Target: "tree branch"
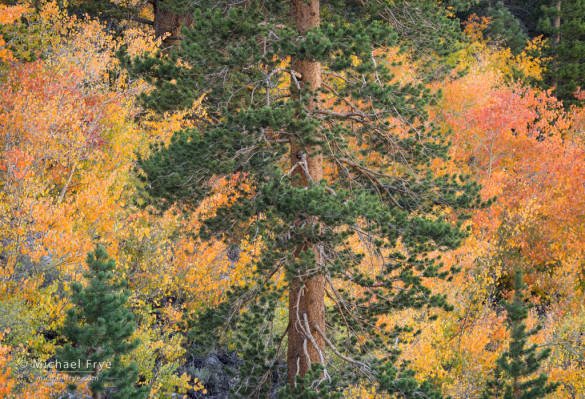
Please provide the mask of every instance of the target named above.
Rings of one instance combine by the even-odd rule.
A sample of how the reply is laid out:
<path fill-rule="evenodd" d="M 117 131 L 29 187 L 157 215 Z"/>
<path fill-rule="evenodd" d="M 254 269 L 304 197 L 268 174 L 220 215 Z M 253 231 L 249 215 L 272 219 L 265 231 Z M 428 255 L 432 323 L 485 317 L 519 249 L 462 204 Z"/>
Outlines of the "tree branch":
<path fill-rule="evenodd" d="M 325 335 L 321 330 L 317 324 L 314 325 L 316 331 L 320 334 L 323 339 L 333 352 L 339 357 L 347 362 L 363 367 L 366 371 L 371 371 L 371 370 L 370 366 L 364 363 L 350 358 L 342 354 L 337 350 L 333 344 Z"/>

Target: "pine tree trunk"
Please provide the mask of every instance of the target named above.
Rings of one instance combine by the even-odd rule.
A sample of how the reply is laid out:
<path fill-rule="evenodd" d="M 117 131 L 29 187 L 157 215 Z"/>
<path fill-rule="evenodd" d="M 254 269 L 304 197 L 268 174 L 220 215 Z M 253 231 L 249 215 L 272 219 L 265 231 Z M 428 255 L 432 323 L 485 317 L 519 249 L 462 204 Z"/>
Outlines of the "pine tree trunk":
<path fill-rule="evenodd" d="M 554 89 L 558 96 L 558 72 L 557 68 L 558 62 L 558 50 L 557 48 L 560 43 L 561 35 L 560 31 L 561 19 L 561 0 L 556 0 L 556 8 L 557 12 L 555 16 L 553 26 L 555 29 L 555 34 L 553 38 L 553 46 L 555 51 L 553 59 L 553 63 L 554 79 L 553 83 Z"/>
<path fill-rule="evenodd" d="M 97 379 L 99 376 L 99 368 L 97 364 L 96 366 L 95 364 L 94 369 L 93 377 Z M 101 399 L 102 397 L 102 393 L 100 392 L 94 392 L 93 395 L 93 399 Z"/>
<path fill-rule="evenodd" d="M 556 48 L 560 42 L 561 32 L 560 34 L 561 16 L 561 0 L 557 0 L 556 3 L 556 8 L 557 12 L 555 16 L 554 22 L 555 34 L 553 41 L 553 44 Z"/>
<path fill-rule="evenodd" d="M 513 393 L 514 399 L 520 399 L 522 392 L 520 389 L 520 384 L 519 379 L 518 377 L 514 377 L 513 382 Z"/>
<path fill-rule="evenodd" d="M 317 330 L 316 326 L 323 332 L 325 331 L 324 302 L 324 289 L 325 281 L 324 276 L 319 274 L 306 278 L 300 277 L 291 283 L 289 295 L 289 320 L 287 361 L 288 375 L 288 383 L 294 385 L 296 375 L 304 376 L 309 369 L 311 363 L 321 363 L 324 355 L 325 342 Z M 293 179 L 298 179 L 297 184 L 307 186 L 313 182 L 318 183 L 323 177 L 323 159 L 321 155 L 312 154 L 318 149 L 314 148 L 301 148 L 297 143 L 291 142 L 291 167 L 300 162 L 305 164 L 310 176 L 306 175 L 305 168 L 298 167 L 294 169 Z M 304 35 L 308 29 L 319 26 L 319 0 L 291 0 L 291 9 L 293 22 L 295 23 L 300 35 Z M 298 84 L 302 89 L 305 84 L 314 91 L 321 87 L 321 66 L 319 62 L 293 60 L 292 63 L 293 73 L 297 78 Z M 307 244 L 296 249 L 297 256 L 301 251 L 311 249 Z M 317 256 L 317 265 L 321 262 L 319 248 L 312 248 Z M 312 100 L 308 105 L 309 111 L 316 108 L 317 102 Z M 293 83 L 293 98 L 296 94 L 295 83 Z M 306 222 L 318 224 L 316 220 Z M 309 335 L 306 328 L 307 323 L 309 328 Z"/>

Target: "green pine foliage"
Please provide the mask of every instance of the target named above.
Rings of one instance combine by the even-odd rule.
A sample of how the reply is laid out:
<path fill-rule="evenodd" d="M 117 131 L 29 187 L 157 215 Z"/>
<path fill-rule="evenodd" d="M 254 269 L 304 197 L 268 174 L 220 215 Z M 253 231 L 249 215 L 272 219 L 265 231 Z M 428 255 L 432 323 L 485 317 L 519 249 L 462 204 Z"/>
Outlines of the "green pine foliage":
<path fill-rule="evenodd" d="M 130 6 L 131 2 L 113 2 L 109 0 L 76 0 L 78 1 L 63 2 L 62 7 L 67 10 L 69 14 L 76 15 L 80 17 L 89 16 L 107 22 L 107 29 L 113 32 L 120 33 L 124 26 L 125 22 L 132 21 L 142 22 L 147 20 L 139 17 L 139 12 L 138 8 L 134 6 Z"/>
<path fill-rule="evenodd" d="M 281 399 L 343 399 L 343 392 L 339 389 L 333 389 L 336 385 L 336 379 L 329 380 L 323 375 L 324 367 L 317 363 L 313 363 L 311 368 L 307 374 L 304 377 L 296 376 L 296 383 L 294 387 L 287 385 L 280 390 L 278 398 Z"/>
<path fill-rule="evenodd" d="M 543 398 L 556 391 L 559 383 L 548 383 L 548 377 L 544 374 L 536 375 L 543 361 L 549 357 L 550 349 L 538 350 L 536 344 L 528 346 L 528 339 L 540 331 L 541 325 L 527 331 L 525 321 L 528 316 L 528 306 L 524 303 L 523 291 L 525 287 L 522 281 L 522 273 L 518 270 L 515 275 L 514 300 L 503 304 L 508 314 L 508 325 L 511 332 L 511 340 L 508 351 L 504 352 L 498 359 L 493 378 L 488 381 L 486 389 L 482 395 L 482 399 L 530 399 Z"/>
<path fill-rule="evenodd" d="M 542 35 L 543 33 L 538 27 L 539 20 L 542 16 L 542 5 L 550 2 L 550 0 L 507 0 L 502 2 L 510 12 L 514 15 L 517 20 L 521 22 L 521 25 L 531 39 L 532 38 Z"/>
<path fill-rule="evenodd" d="M 518 54 L 525 48 L 528 38 L 528 36 L 522 27 L 520 21 L 506 8 L 502 2 L 497 2 L 494 7 L 490 7 L 487 12 L 487 15 L 491 20 L 490 24 L 486 32 L 487 36 L 504 47 L 510 48 L 514 54 Z"/>
<path fill-rule="evenodd" d="M 326 1 L 321 6 L 321 24 L 301 36 L 291 21 L 289 2 L 246 1 L 237 6 L 219 0 L 198 2 L 191 29 L 185 28 L 180 46 L 156 58 L 132 59 L 121 53 L 120 58 L 132 74 L 145 77 L 155 88 L 140 98 L 145 106 L 161 112 L 185 109 L 205 93 L 204 107 L 207 114 L 195 128 L 177 132 L 168 145 L 155 144 L 149 156 L 138 160 L 144 204 L 162 212 L 177 204 L 187 212 L 213 193 L 212 179 L 221 176 L 236 180 L 235 201 L 219 208 L 214 216 L 207 218 L 199 234 L 201 239 L 221 239 L 231 244 L 245 238 L 263 248 L 260 255 L 249 268 L 255 272 L 243 288 L 234 289 L 221 306 L 195 314 L 190 322 L 191 345 L 202 353 L 226 344 L 238 351 L 242 360 L 231 397 L 268 397 L 285 378 L 280 368 L 286 346 L 287 323 L 282 317 L 290 285 L 299 279 L 324 274 L 329 297 L 326 312 L 328 346 L 325 363 L 303 377 L 303 382 L 280 392 L 285 397 L 319 397 L 365 378 L 378 382 L 379 390 L 414 398 L 422 391 L 440 398 L 430 385 L 417 383 L 411 372 L 395 369 L 397 353 L 393 346 L 401 329 L 374 327 L 380 316 L 406 309 L 451 308 L 443 295 L 434 294 L 424 283 L 430 278 L 448 279 L 452 271 L 445 270 L 439 258 L 430 253 L 456 248 L 467 234 L 461 227 L 470 209 L 482 206 L 478 185 L 463 175 L 434 175 L 430 167 L 432 159 L 448 157 L 449 139 L 428 123 L 427 107 L 440 97 L 420 83 L 406 85 L 396 81 L 382 49 L 392 46 L 420 43 L 421 37 L 394 29 L 389 17 L 397 6 L 394 1 L 364 2 Z M 295 183 L 290 163 L 290 142 L 301 148 L 296 158 L 321 156 L 334 171 L 321 181 L 312 181 L 306 187 Z M 298 88 L 290 58 L 322 63 L 324 85 L 317 91 Z M 448 20 L 447 12 L 432 2 L 399 2 L 401 7 L 420 5 L 423 12 L 433 4 L 433 13 L 424 13 L 430 24 Z M 348 243 L 357 236 L 380 264 L 367 272 L 361 265 L 364 256 Z M 320 94 L 332 98 L 331 104 L 321 101 L 315 110 L 309 105 Z M 433 34 L 435 46 L 449 45 L 450 41 Z M 283 289 L 277 278 L 286 281 Z"/>
<path fill-rule="evenodd" d="M 469 10 L 465 10 L 458 14 L 463 20 L 472 13 L 492 17 L 492 22 L 487 32 L 488 36 L 510 48 L 516 53 L 520 52 L 525 45 L 527 37 L 534 38 L 542 35 L 547 41 L 542 56 L 547 60 L 544 81 L 540 82 L 546 88 L 555 88 L 554 93 L 566 106 L 582 104 L 575 96 L 575 92 L 580 88 L 585 77 L 585 65 L 582 61 L 585 55 L 585 0 L 515 0 L 502 2 L 481 1 Z M 561 25 L 556 28 L 557 18 Z"/>
<path fill-rule="evenodd" d="M 492 43 L 505 48 L 510 48 L 514 54 L 520 53 L 525 47 L 529 37 L 527 30 L 526 21 L 522 20 L 513 13 L 511 9 L 517 10 L 518 7 L 513 6 L 518 2 L 488 1 L 483 0 L 475 2 L 471 7 L 464 9 L 458 14 L 463 20 L 467 20 L 471 15 L 484 16 L 490 18 L 490 23 L 484 34 Z M 532 9 L 528 6 L 523 5 L 521 9 L 525 11 Z"/>
<path fill-rule="evenodd" d="M 75 371 L 78 376 L 96 376 L 89 384 L 95 399 L 101 397 L 107 386 L 112 387 L 113 393 L 107 397 L 114 399 L 142 399 L 148 396 L 148 387 L 136 387 L 138 372 L 136 364 L 123 365 L 120 358 L 136 348 L 138 341 L 130 339 L 135 329 L 134 316 L 125 306 L 130 293 L 123 290 L 124 284 L 115 282 L 115 264 L 103 247 L 97 247 L 95 251 L 88 254 L 87 261 L 89 271 L 86 276 L 90 283 L 85 287 L 78 283 L 71 284 L 73 292 L 71 299 L 73 306 L 67 313 L 63 329 L 63 334 L 68 343 L 56 353 L 56 363 L 62 371 L 68 372 Z M 73 369 L 65 365 L 73 363 L 82 367 Z"/>
<path fill-rule="evenodd" d="M 542 6 L 542 16 L 539 27 L 549 38 L 547 51 L 546 55 L 551 58 L 547 70 L 547 84 L 551 87 L 555 87 L 555 95 L 567 105 L 578 104 L 582 102 L 575 98 L 575 92 L 582 86 L 585 79 L 585 64 L 583 60 L 585 56 L 585 0 L 564 0 L 560 1 L 561 8 L 560 13 L 557 8 L 557 0 L 548 2 Z M 560 27 L 555 28 L 555 19 L 560 15 Z M 560 40 L 557 45 L 553 40 L 558 36 Z"/>
<path fill-rule="evenodd" d="M 498 1 L 482 1 L 468 10 L 463 11 L 458 14 L 463 20 L 473 13 L 492 17 L 492 22 L 487 31 L 487 35 L 498 42 L 512 49 L 514 53 L 520 52 L 525 45 L 527 37 L 534 38 L 542 35 L 547 41 L 542 56 L 547 60 L 544 81 L 538 83 L 546 88 L 555 88 L 554 93 L 566 106 L 582 104 L 575 96 L 575 92 L 580 88 L 585 77 L 585 65 L 582 61 L 585 55 L 585 0 L 528 0 Z M 560 27 L 556 26 L 559 17 Z"/>

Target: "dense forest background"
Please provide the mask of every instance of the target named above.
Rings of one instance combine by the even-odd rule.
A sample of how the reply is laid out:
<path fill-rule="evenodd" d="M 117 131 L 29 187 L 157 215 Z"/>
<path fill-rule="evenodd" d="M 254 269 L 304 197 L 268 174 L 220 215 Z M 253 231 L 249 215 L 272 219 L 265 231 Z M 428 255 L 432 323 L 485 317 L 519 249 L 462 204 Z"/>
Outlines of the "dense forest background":
<path fill-rule="evenodd" d="M 4 0 L 0 4 L 0 392 L 2 398 L 501 398 L 585 398 L 585 91 L 585 1 L 379 0 L 206 1 L 168 0 Z M 66 362 L 84 363 L 73 372 Z"/>

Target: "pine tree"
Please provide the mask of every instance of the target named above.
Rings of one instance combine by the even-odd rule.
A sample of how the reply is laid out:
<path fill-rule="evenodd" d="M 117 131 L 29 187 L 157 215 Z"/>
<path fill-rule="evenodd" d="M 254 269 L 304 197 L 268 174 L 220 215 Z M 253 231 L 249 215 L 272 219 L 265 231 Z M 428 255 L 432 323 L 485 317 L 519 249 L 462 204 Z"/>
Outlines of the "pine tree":
<path fill-rule="evenodd" d="M 432 175 L 431 160 L 447 157 L 448 139 L 427 122 L 427 106 L 439 97 L 421 84 L 396 83 L 385 48 L 411 42 L 435 55 L 445 51 L 441 46 L 457 38 L 417 35 L 410 29 L 396 32 L 397 16 L 409 10 L 409 22 L 435 26 L 451 21 L 435 1 L 380 2 L 297 0 L 286 2 L 243 1 L 236 6 L 225 0 L 199 2 L 191 28 L 183 28 L 181 45 L 157 58 L 133 59 L 120 53 L 121 60 L 132 73 L 145 77 L 156 89 L 140 98 L 146 106 L 161 112 L 187 108 L 203 95 L 206 115 L 200 119 L 198 128 L 177 132 L 168 145 L 154 144 L 151 155 L 138 161 L 145 204 L 164 211 L 177 204 L 184 211 L 192 210 L 213 193 L 212 179 L 218 176 L 239 180 L 231 201 L 206 220 L 198 234 L 201 239 L 220 238 L 231 245 L 245 238 L 263 248 L 251 269 L 255 271 L 244 288 L 234 288 L 222 306 L 196 314 L 191 322 L 192 346 L 203 351 L 215 348 L 226 335 L 243 359 L 230 397 L 269 397 L 283 378 L 289 383 L 280 395 L 315 397 L 365 377 L 378 380 L 380 389 L 391 393 L 406 392 L 441 396 L 430 385 L 417 383 L 409 372 L 395 368 L 397 353 L 392 347 L 401 329 L 376 326 L 380 316 L 409 308 L 450 308 L 443 295 L 435 295 L 424 285 L 427 278 L 446 278 L 450 275 L 430 253 L 457 247 L 466 234 L 460 227 L 468 209 L 480 205 L 478 185 L 464 176 Z M 349 243 L 356 236 L 379 266 L 368 269 L 363 267 L 364 254 Z M 286 376 L 281 376 L 279 364 L 286 355 Z M 285 320 L 278 318 L 283 306 L 289 311 Z"/>
<path fill-rule="evenodd" d="M 585 64 L 583 60 L 585 56 L 585 0 L 551 0 L 542 6 L 542 17 L 539 24 L 539 28 L 549 38 L 546 56 L 550 57 L 547 72 L 547 83 L 549 87 L 555 87 L 555 96 L 564 101 L 565 105 L 579 104 L 581 102 L 575 98 L 575 93 L 579 87 L 583 86 L 582 82 L 585 78 Z"/>
<path fill-rule="evenodd" d="M 543 361 L 550 356 L 550 348 L 538 351 L 536 345 L 527 346 L 528 337 L 536 335 L 542 326 L 527 331 L 525 322 L 528 316 L 528 306 L 524 303 L 523 292 L 525 286 L 522 281 L 522 273 L 518 270 L 515 275 L 515 294 L 512 302 L 504 304 L 508 314 L 507 320 L 512 339 L 510 343 L 508 351 L 504 352 L 498 359 L 493 378 L 488 382 L 482 398 L 487 399 L 499 398 L 506 399 L 530 399 L 543 398 L 556 391 L 558 384 L 554 383 L 549 384 L 547 375 L 543 374 L 530 379 L 539 369 Z"/>
<path fill-rule="evenodd" d="M 510 48 L 513 53 L 518 54 L 525 48 L 528 38 L 528 36 L 521 26 L 520 22 L 508 9 L 500 0 L 493 7 L 489 7 L 487 11 L 487 16 L 492 19 L 486 33 L 491 39 L 505 47 Z"/>
<path fill-rule="evenodd" d="M 568 106 L 583 103 L 574 96 L 577 89 L 582 86 L 585 75 L 585 65 L 582 61 L 585 55 L 585 0 L 513 0 L 504 2 L 499 1 L 493 6 L 494 1 L 481 1 L 469 11 L 482 15 L 489 15 L 494 19 L 486 34 L 508 45 L 516 53 L 524 47 L 524 31 L 532 38 L 542 36 L 547 40 L 547 45 L 542 55 L 547 61 L 543 85 L 547 88 L 554 88 L 554 94 Z M 468 12 L 462 12 L 461 17 L 469 16 Z"/>
<path fill-rule="evenodd" d="M 103 247 L 97 247 L 95 251 L 88 254 L 87 261 L 90 270 L 85 276 L 90 280 L 86 288 L 78 283 L 72 284 L 72 307 L 67 313 L 63 329 L 63 334 L 68 342 L 64 347 L 57 351 L 56 364 L 63 371 L 75 371 L 77 375 L 93 376 L 90 387 L 94 399 L 102 398 L 106 385 L 114 387 L 112 395 L 107 397 L 114 399 L 137 399 L 146 398 L 149 390 L 146 386 L 137 388 L 138 371 L 135 363 L 126 366 L 121 363 L 121 356 L 127 354 L 138 345 L 138 341 L 130 339 L 135 329 L 133 314 L 125 306 L 130 293 L 123 291 L 124 283 L 114 283 L 115 262 L 109 258 Z M 71 363 L 81 366 L 74 369 L 66 365 Z M 75 389 L 74 385 L 70 388 Z"/>
<path fill-rule="evenodd" d="M 510 48 L 514 54 L 518 54 L 525 48 L 528 38 L 527 28 L 524 22 L 519 19 L 510 9 L 514 6 L 516 2 L 490 1 L 483 0 L 478 2 L 471 7 L 458 14 L 462 19 L 467 20 L 471 15 L 484 16 L 489 18 L 490 22 L 484 34 L 485 37 L 489 38 L 492 43 L 505 47 Z M 522 6 L 522 11 L 529 11 L 529 7 Z"/>

